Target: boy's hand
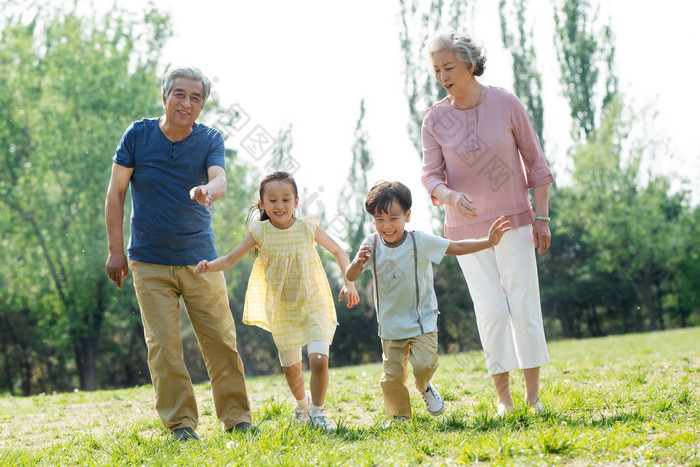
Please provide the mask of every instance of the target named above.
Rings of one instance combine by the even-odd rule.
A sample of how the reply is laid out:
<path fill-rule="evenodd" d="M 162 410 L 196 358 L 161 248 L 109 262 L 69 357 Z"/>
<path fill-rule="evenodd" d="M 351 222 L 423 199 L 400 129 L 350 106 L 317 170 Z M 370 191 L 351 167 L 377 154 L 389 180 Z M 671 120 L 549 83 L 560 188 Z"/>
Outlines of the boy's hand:
<path fill-rule="evenodd" d="M 363 246 L 358 252 L 353 262 L 363 267 L 365 263 L 371 259 L 372 250 L 370 246 Z"/>
<path fill-rule="evenodd" d="M 202 274 L 207 272 L 210 268 L 209 262 L 206 260 L 201 260 L 194 270 L 195 274 Z"/>
<path fill-rule="evenodd" d="M 505 232 L 511 230 L 510 221 L 503 216 L 501 216 L 494 222 L 489 231 L 489 241 L 492 246 L 497 245 L 500 241 Z"/>
<path fill-rule="evenodd" d="M 345 298 L 347 307 L 351 308 L 359 303 L 359 295 L 353 283 L 349 283 L 344 286 L 340 292 L 339 297 L 339 303 Z"/>

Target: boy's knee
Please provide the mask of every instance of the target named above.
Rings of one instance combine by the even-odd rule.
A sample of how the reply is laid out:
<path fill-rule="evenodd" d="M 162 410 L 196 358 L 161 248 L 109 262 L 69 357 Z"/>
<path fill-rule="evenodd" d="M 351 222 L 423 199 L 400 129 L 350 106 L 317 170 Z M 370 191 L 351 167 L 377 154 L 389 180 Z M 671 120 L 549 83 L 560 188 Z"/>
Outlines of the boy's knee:
<path fill-rule="evenodd" d="M 413 364 L 413 373 L 416 375 L 430 375 L 435 372 L 439 365 L 439 364 L 436 358 L 434 361 L 426 362 L 422 362 Z"/>

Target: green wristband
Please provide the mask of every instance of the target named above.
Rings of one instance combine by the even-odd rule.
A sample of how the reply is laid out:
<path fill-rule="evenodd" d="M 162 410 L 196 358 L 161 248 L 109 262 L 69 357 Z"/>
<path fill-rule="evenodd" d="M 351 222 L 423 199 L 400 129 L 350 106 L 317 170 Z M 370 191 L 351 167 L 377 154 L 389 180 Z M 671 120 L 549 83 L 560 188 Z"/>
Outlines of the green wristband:
<path fill-rule="evenodd" d="M 543 220 L 549 222 L 551 221 L 550 217 L 542 216 L 535 216 L 535 220 Z"/>

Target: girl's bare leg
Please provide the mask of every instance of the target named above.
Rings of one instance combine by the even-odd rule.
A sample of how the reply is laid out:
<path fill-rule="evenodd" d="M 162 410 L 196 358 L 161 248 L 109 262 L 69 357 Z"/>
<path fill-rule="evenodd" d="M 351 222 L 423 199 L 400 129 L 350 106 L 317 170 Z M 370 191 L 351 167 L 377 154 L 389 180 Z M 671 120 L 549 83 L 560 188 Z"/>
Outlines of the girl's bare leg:
<path fill-rule="evenodd" d="M 296 400 L 301 400 L 305 398 L 304 380 L 302 372 L 302 363 L 300 362 L 288 367 L 282 367 L 289 387 Z M 312 384 L 313 382 L 313 376 L 312 378 Z"/>
<path fill-rule="evenodd" d="M 312 404 L 316 406 L 323 406 L 329 382 L 328 360 L 328 356 L 317 353 L 311 353 L 309 356 L 309 366 L 311 371 L 310 386 L 312 398 Z"/>

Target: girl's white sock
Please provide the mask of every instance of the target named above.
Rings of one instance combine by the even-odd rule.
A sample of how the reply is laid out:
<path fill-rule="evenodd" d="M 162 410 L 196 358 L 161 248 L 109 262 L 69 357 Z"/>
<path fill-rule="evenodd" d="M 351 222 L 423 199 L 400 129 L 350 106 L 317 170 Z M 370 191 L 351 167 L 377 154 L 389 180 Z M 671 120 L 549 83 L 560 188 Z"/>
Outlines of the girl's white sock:
<path fill-rule="evenodd" d="M 305 396 L 303 399 L 299 400 L 296 401 L 298 407 L 301 408 L 306 408 L 309 404 L 307 396 L 305 394 Z"/>
<path fill-rule="evenodd" d="M 323 411 L 324 407 L 323 405 L 321 406 L 317 406 L 312 403 L 311 406 L 310 413 L 316 413 L 322 411 Z"/>

